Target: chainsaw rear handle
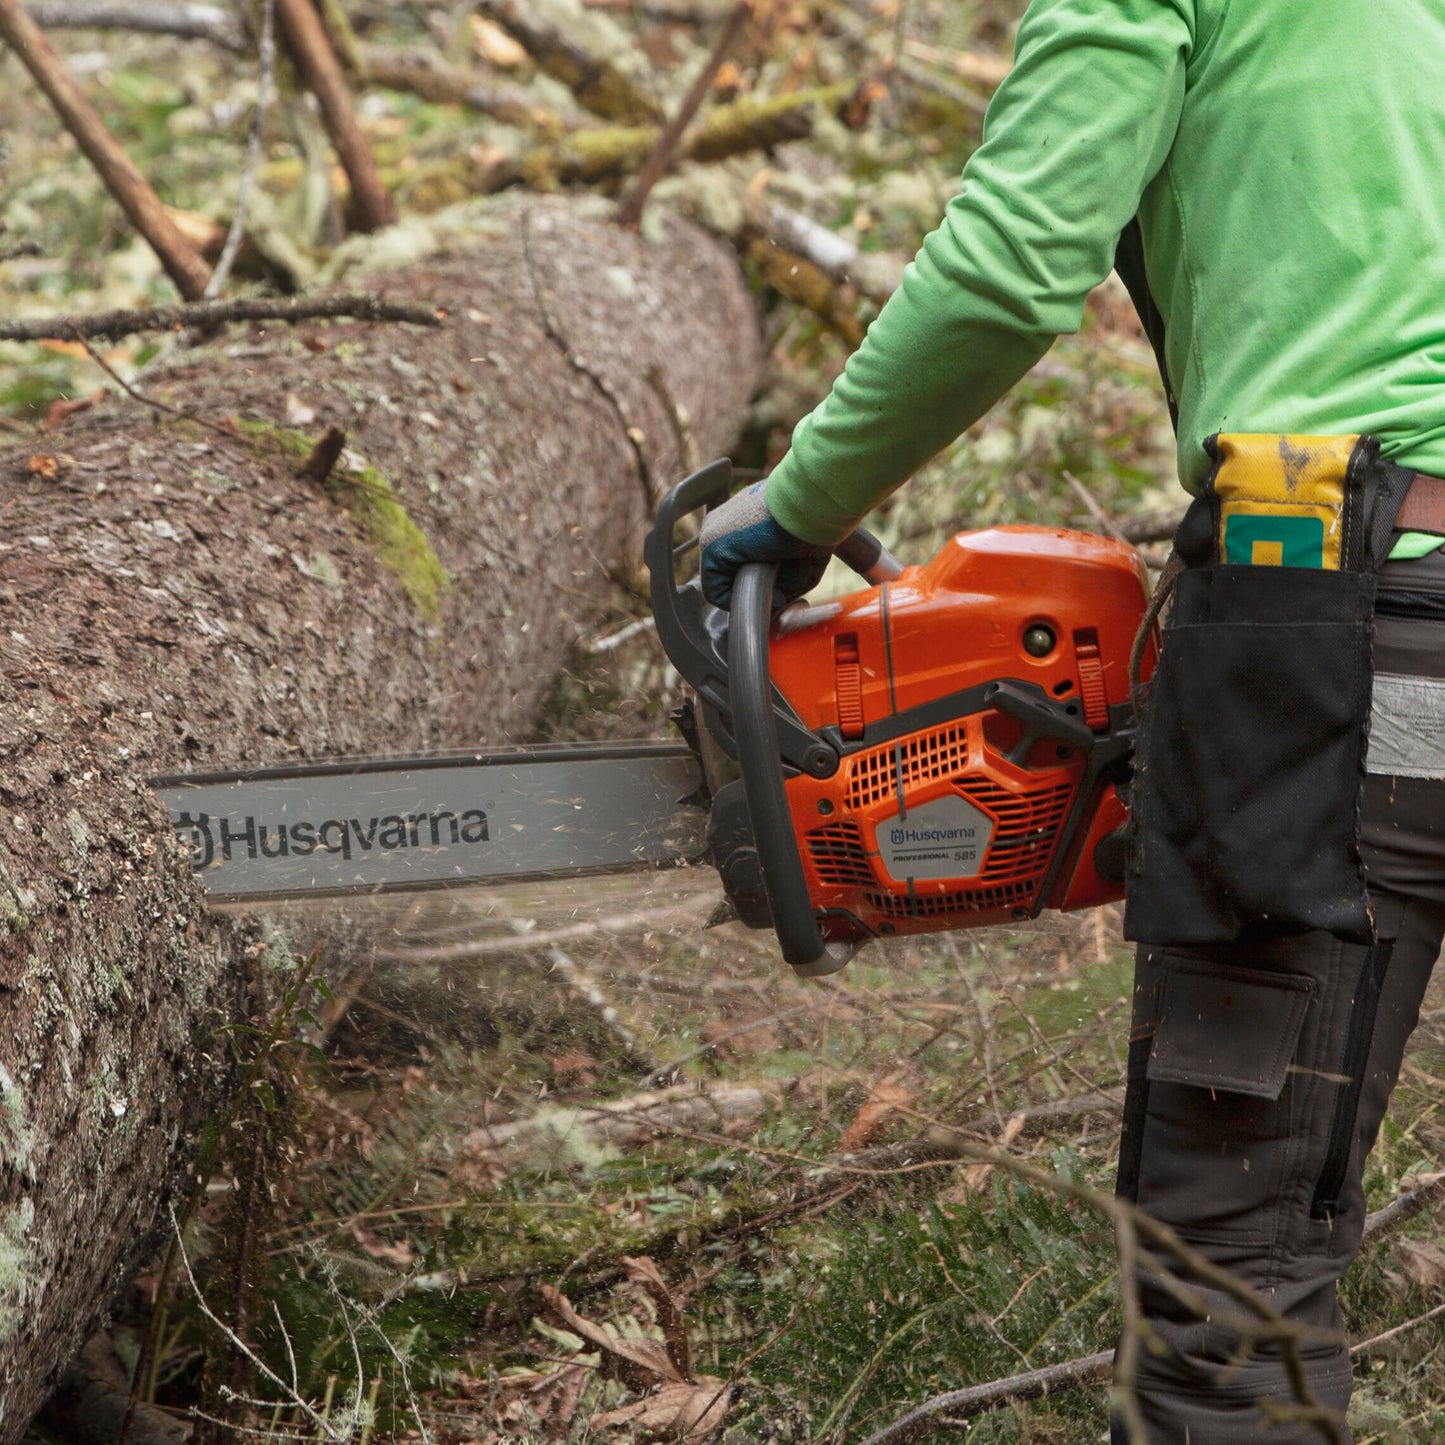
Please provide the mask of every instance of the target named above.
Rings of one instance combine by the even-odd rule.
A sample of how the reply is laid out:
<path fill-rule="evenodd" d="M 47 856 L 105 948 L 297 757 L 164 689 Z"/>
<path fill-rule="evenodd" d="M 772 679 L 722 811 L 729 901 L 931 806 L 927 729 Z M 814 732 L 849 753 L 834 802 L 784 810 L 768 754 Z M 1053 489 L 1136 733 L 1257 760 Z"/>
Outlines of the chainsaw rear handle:
<path fill-rule="evenodd" d="M 786 961 L 803 977 L 827 976 L 844 968 L 857 946 L 824 940 L 812 906 L 786 796 L 768 657 L 776 563 L 752 563 L 741 568 L 735 578 L 728 636 L 728 661 L 734 738 L 751 827 L 773 925 Z"/>

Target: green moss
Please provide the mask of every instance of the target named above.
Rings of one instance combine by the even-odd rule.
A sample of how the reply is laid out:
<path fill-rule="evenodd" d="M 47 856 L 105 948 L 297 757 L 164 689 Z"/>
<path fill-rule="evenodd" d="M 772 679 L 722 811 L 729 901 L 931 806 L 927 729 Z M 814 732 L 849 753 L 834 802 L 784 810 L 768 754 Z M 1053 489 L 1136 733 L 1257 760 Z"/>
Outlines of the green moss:
<path fill-rule="evenodd" d="M 451 587 L 450 578 L 420 528 L 413 522 L 386 475 L 371 465 L 350 470 L 339 463 L 325 482 L 328 491 L 343 501 L 366 537 L 379 561 L 396 575 L 418 613 L 428 621 L 441 626 L 441 596 Z M 244 421 L 239 424 L 246 435 L 274 443 L 301 462 L 309 456 L 315 442 L 304 433 L 258 421 Z"/>
<path fill-rule="evenodd" d="M 696 137 L 686 148 L 688 158 L 697 161 L 715 160 L 803 137 L 811 132 L 815 110 L 831 113 L 849 100 L 857 89 L 852 81 L 778 96 L 745 96 L 726 105 L 717 106 L 707 115 Z"/>
<path fill-rule="evenodd" d="M 583 182 L 603 179 L 640 166 L 654 148 L 659 132 L 656 126 L 602 127 L 574 132 L 557 145 L 537 147 L 528 152 L 522 159 L 523 180 L 533 189 L 549 189 L 562 182 Z"/>

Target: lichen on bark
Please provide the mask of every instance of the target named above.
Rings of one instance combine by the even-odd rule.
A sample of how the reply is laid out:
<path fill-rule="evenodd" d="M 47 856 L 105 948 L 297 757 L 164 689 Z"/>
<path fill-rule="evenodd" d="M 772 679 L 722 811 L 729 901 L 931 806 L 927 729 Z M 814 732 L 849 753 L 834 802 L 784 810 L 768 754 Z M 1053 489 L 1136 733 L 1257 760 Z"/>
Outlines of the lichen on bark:
<path fill-rule="evenodd" d="M 412 519 L 389 479 L 379 468 L 344 454 L 324 483 L 328 492 L 343 502 L 369 542 L 378 560 L 396 576 L 421 617 L 440 627 L 442 595 L 451 587 L 451 580 L 421 528 Z M 306 461 L 315 442 L 298 430 L 249 419 L 240 423 L 242 431 L 253 438 L 271 439 L 299 461 Z"/>

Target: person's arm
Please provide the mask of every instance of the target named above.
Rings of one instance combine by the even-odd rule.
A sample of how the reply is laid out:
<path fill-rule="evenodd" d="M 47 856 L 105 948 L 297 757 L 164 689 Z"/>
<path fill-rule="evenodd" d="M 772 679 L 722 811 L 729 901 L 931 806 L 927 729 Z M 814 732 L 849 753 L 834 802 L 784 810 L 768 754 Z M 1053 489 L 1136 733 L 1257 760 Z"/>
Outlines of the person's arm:
<path fill-rule="evenodd" d="M 919 466 L 968 428 L 1045 353 L 1056 335 L 1079 329 L 1086 297 L 1111 269 L 1117 237 L 1136 212 L 1143 189 L 1163 164 L 1178 125 L 1194 31 L 1195 0 L 1034 0 L 1018 30 L 1015 65 L 987 111 L 983 143 L 964 168 L 961 188 L 827 397 L 795 430 L 789 452 L 766 481 L 767 510 L 788 532 L 811 543 L 836 543 Z"/>

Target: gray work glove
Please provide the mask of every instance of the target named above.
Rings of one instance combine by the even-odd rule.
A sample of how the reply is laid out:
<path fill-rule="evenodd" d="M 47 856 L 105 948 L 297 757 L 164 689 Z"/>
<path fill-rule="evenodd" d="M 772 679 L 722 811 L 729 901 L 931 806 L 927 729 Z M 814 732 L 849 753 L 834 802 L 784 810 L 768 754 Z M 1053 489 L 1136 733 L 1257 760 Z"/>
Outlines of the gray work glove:
<path fill-rule="evenodd" d="M 773 597 L 774 611 L 807 592 L 820 581 L 833 550 L 829 546 L 803 541 L 781 526 L 769 513 L 764 496 L 764 483 L 758 482 L 707 513 L 700 535 L 702 592 L 707 601 L 725 610 L 730 607 L 734 579 L 740 567 L 753 562 L 779 562 Z"/>

